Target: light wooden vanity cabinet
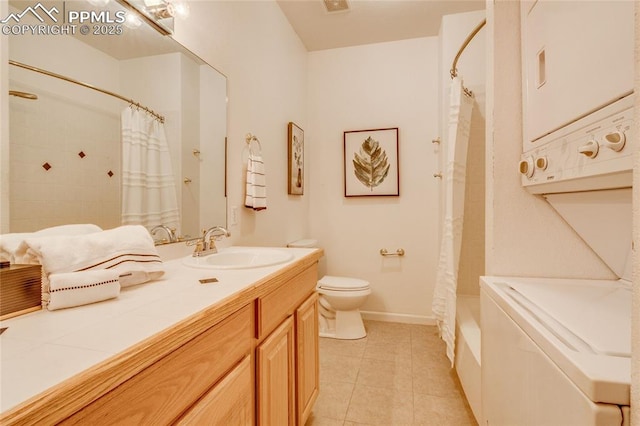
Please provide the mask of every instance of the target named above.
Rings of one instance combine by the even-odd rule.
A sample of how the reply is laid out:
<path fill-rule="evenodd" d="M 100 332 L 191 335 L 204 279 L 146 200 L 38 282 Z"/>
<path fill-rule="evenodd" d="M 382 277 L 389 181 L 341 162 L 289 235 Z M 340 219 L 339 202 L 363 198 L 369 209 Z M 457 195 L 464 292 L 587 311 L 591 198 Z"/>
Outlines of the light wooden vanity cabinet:
<path fill-rule="evenodd" d="M 253 364 L 250 356 L 247 356 L 197 403 L 175 424 L 180 426 L 195 425 L 210 425 L 243 426 L 253 424 L 253 391 L 254 385 L 252 377 L 252 370 Z"/>
<path fill-rule="evenodd" d="M 299 425 L 303 425 L 309 417 L 319 392 L 319 344 L 318 315 L 318 294 L 314 292 L 296 311 L 295 317 L 296 341 L 296 375 L 297 417 Z"/>
<path fill-rule="evenodd" d="M 304 425 L 311 412 L 319 390 L 318 370 L 319 366 L 318 351 L 318 320 L 316 284 L 317 270 L 315 264 L 257 301 L 257 333 L 259 344 L 256 349 L 257 407 L 257 418 L 259 426 L 282 425 Z"/>
<path fill-rule="evenodd" d="M 62 425 L 135 424 L 149 424 L 160 425 L 173 423 L 186 412 L 191 413 L 182 424 L 204 412 L 210 399 L 222 402 L 222 406 L 218 407 L 223 414 L 241 405 L 251 413 L 253 405 L 253 385 L 246 386 L 246 374 L 243 369 L 251 355 L 253 337 L 251 327 L 253 316 L 252 304 L 249 304 L 227 318 L 153 364 L 119 386 L 63 421 Z M 222 395 L 230 388 L 237 393 L 248 392 L 248 402 L 245 394 L 240 402 Z M 232 378 L 225 382 L 229 371 L 239 374 L 241 379 Z M 224 377 L 220 385 L 215 385 Z"/>
<path fill-rule="evenodd" d="M 257 400 L 258 424 L 263 426 L 272 425 L 295 425 L 295 371 L 294 367 L 295 355 L 295 348 L 293 320 L 290 315 L 256 350 L 257 374 Z"/>
<path fill-rule="evenodd" d="M 153 425 L 302 426 L 308 418 L 318 394 L 318 297 L 316 291 L 317 261 L 323 252 L 316 251 L 278 272 L 265 277 L 253 285 L 218 304 L 205 309 L 81 373 L 68 379 L 22 405 L 0 415 L 0 423 L 7 426 L 50 424 L 75 425 Z"/>

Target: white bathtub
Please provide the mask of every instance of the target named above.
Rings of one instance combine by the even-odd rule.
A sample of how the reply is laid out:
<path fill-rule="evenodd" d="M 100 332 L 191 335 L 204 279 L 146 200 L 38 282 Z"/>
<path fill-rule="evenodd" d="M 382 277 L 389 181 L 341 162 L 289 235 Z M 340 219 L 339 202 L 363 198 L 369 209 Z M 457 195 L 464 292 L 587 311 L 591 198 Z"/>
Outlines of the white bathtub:
<path fill-rule="evenodd" d="M 456 325 L 455 368 L 470 406 L 478 423 L 481 422 L 481 342 L 480 315 L 480 300 L 479 296 L 468 296 L 458 295 L 457 299 L 456 314 Z"/>

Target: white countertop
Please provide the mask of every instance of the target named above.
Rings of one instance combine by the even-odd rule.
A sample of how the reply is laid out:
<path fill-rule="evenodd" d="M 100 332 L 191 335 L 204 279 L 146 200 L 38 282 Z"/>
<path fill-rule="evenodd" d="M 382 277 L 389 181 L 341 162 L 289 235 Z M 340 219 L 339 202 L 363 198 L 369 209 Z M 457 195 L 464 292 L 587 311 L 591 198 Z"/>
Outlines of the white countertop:
<path fill-rule="evenodd" d="M 107 359 L 201 311 L 247 288 L 267 276 L 313 252 L 316 249 L 282 248 L 295 255 L 292 261 L 269 267 L 238 270 L 215 270 L 189 268 L 181 264 L 181 258 L 165 261 L 165 275 L 159 280 L 124 289 L 116 299 L 78 307 L 54 311 L 43 310 L 0 322 L 0 326 L 9 328 L 0 336 L 0 411 L 4 412 L 55 385 Z M 200 285 L 199 279 L 216 277 L 220 282 Z"/>

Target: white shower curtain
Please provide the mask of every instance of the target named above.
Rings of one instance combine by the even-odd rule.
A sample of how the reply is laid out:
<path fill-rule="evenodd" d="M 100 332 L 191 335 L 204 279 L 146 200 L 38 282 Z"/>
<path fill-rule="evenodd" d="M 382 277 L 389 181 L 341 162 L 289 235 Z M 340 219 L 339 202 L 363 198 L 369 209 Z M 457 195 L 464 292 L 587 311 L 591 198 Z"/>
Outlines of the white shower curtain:
<path fill-rule="evenodd" d="M 128 107 L 123 110 L 121 115 L 122 137 L 122 224 L 140 224 L 149 228 L 162 224 L 178 230 L 180 221 L 174 178 L 169 150 L 163 124 L 146 112 L 133 107 Z"/>
<path fill-rule="evenodd" d="M 473 98 L 464 93 L 462 80 L 455 76 L 451 82 L 450 93 L 448 131 L 446 142 L 445 160 L 446 168 L 443 182 L 445 194 L 445 211 L 438 268 L 432 308 L 442 337 L 447 346 L 447 355 L 453 366 L 455 353 L 455 335 L 456 295 L 458 272 L 463 226 L 467 153 L 469 140 L 469 133 L 473 102 Z"/>

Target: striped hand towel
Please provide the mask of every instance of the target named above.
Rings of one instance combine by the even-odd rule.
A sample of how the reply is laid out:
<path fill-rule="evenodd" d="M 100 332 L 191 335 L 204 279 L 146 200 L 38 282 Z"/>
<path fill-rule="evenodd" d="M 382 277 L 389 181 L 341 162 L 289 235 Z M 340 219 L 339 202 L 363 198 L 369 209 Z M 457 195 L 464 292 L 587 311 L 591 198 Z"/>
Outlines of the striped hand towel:
<path fill-rule="evenodd" d="M 250 153 L 247 166 L 246 183 L 245 207 L 258 211 L 267 209 L 266 196 L 266 179 L 264 163 L 262 156 Z"/>

